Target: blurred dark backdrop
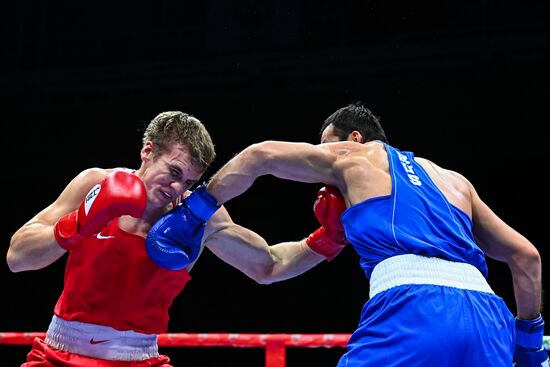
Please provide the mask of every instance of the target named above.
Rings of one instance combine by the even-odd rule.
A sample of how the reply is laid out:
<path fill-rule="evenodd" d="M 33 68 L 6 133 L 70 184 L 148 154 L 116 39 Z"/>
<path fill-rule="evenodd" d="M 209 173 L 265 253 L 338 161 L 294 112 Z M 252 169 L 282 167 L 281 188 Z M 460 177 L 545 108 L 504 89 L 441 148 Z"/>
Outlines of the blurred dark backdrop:
<path fill-rule="evenodd" d="M 216 144 L 218 157 L 205 178 L 247 145 L 267 139 L 318 142 L 320 123 L 335 110 L 353 101 L 362 101 L 379 116 L 392 144 L 464 174 L 475 184 L 482 198 L 507 222 L 534 242 L 548 265 L 546 242 L 548 191 L 544 172 L 548 167 L 547 146 L 550 98 L 550 4 L 546 1 L 490 1 L 466 2 L 355 1 L 335 2 L 299 1 L 172 1 L 98 3 L 25 1 L 0 4 L 2 52 L 0 74 L 4 142 L 3 159 L 4 225 L 1 232 L 7 250 L 12 232 L 55 199 L 67 182 L 85 167 L 139 166 L 141 128 L 161 110 L 183 110 L 203 120 Z M 322 264 L 299 278 L 267 286 L 258 285 L 205 250 L 192 272 L 193 280 L 176 300 L 171 312 L 170 332 L 352 333 L 368 295 L 368 285 L 352 249 L 348 247 L 334 262 Z M 319 187 L 262 177 L 250 191 L 226 205 L 235 221 L 259 232 L 271 243 L 305 237 L 317 227 L 311 208 Z M 0 268 L 3 299 L 0 331 L 45 331 L 62 286 L 65 257 L 49 267 L 38 271 L 12 274 L 5 265 Z M 175 366 L 263 365 L 262 349 L 197 348 L 165 348 Z M 287 366 L 334 366 L 344 349 L 289 349 Z M 491 286 L 515 310 L 509 272 L 503 264 L 489 260 Z M 30 347 L 0 346 L 3 366 L 19 366 Z"/>

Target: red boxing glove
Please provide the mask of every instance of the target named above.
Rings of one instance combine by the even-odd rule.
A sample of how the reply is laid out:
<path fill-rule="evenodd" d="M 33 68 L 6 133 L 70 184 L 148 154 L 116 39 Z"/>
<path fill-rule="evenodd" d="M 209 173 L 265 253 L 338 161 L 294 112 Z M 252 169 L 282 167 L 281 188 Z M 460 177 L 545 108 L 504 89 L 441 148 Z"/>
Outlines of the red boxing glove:
<path fill-rule="evenodd" d="M 141 217 L 146 207 L 147 200 L 145 187 L 140 178 L 129 172 L 121 170 L 115 170 L 109 174 L 98 184 L 91 189 L 78 209 L 65 215 L 58 220 L 54 227 L 54 234 L 57 242 L 64 250 L 70 250 L 85 236 L 91 236 L 97 234 L 112 220 L 123 215 L 130 215 L 134 217 Z"/>
<path fill-rule="evenodd" d="M 339 218 L 346 209 L 346 205 L 344 199 L 336 187 L 328 186 L 320 189 L 315 203 L 313 209 L 317 219 L 322 226 L 311 234 L 306 240 L 307 245 L 314 251 L 324 256 L 330 261 L 339 254 L 348 242 L 345 235 L 344 229 Z"/>

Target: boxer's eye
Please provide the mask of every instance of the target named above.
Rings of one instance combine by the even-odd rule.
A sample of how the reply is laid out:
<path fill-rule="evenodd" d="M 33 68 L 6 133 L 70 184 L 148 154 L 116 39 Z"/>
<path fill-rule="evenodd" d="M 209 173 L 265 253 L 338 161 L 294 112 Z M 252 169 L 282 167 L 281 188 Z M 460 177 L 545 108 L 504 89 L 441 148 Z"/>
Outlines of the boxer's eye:
<path fill-rule="evenodd" d="M 177 179 L 179 179 L 181 175 L 181 171 L 177 169 L 173 168 L 170 169 L 170 174 L 172 178 Z"/>

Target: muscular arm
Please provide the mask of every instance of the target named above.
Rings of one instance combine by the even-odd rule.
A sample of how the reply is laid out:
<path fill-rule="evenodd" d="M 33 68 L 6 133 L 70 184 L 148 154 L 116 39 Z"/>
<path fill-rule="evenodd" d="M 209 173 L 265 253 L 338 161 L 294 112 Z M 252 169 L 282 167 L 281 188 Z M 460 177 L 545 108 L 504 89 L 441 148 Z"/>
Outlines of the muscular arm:
<path fill-rule="evenodd" d="M 246 191 L 258 177 L 270 174 L 280 178 L 309 183 L 323 183 L 337 187 L 341 186 L 334 169 L 334 164 L 340 155 L 345 153 L 349 143 L 344 142 L 331 144 L 312 145 L 305 143 L 294 143 L 275 141 L 268 141 L 251 145 L 233 158 L 213 176 L 208 185 L 208 191 L 222 204 Z"/>
<path fill-rule="evenodd" d="M 39 269 L 47 266 L 59 259 L 66 251 L 57 244 L 54 234 L 54 226 L 58 219 L 78 207 L 89 190 L 105 176 L 105 171 L 97 169 L 90 169 L 82 172 L 71 181 L 56 200 L 26 223 L 12 236 L 6 258 L 10 270 L 14 272 Z"/>
<path fill-rule="evenodd" d="M 518 317 L 525 319 L 532 319 L 537 317 L 541 311 L 542 288 L 541 281 L 541 259 L 539 253 L 533 244 L 527 239 L 508 225 L 501 219 L 483 202 L 472 187 L 472 213 L 474 225 L 474 234 L 480 246 L 489 257 L 506 263 L 511 270 Z"/>
<path fill-rule="evenodd" d="M 305 240 L 292 242 L 286 242 L 270 246 L 266 242 L 261 236 L 250 230 L 234 223 L 223 206 L 209 221 L 205 230 L 204 243 L 213 253 L 225 262 L 238 269 L 258 283 L 267 284 L 291 278 L 301 274 L 326 259 L 312 250 L 306 245 Z"/>

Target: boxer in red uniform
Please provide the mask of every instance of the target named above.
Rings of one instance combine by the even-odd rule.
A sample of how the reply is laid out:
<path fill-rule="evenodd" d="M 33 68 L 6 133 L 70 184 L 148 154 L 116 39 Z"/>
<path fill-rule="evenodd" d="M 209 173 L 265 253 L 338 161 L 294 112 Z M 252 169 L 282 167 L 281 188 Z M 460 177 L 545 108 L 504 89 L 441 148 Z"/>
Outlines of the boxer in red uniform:
<path fill-rule="evenodd" d="M 331 188 L 323 188 L 319 193 L 314 212 L 323 226 L 304 240 L 269 246 L 261 236 L 234 223 L 224 207 L 219 207 L 202 185 L 192 193 L 188 191 L 200 178 L 215 156 L 214 147 L 207 131 L 200 121 L 189 115 L 178 111 L 161 113 L 152 120 L 144 133 L 140 167 L 136 170 L 91 168 L 84 170 L 71 181 L 56 200 L 19 229 L 12 237 L 7 256 L 8 265 L 13 272 L 39 269 L 49 265 L 68 253 L 63 291 L 54 308 L 54 314 L 44 340 L 36 338 L 23 367 L 106 367 L 137 366 L 170 367 L 170 359 L 158 353 L 157 334 L 166 332 L 169 319 L 168 312 L 173 300 L 191 278 L 189 272 L 203 249 L 207 247 L 219 257 L 259 283 L 265 284 L 290 278 L 304 272 L 324 260 L 334 258 L 347 243 L 338 217 L 346 206 L 338 191 Z"/>

